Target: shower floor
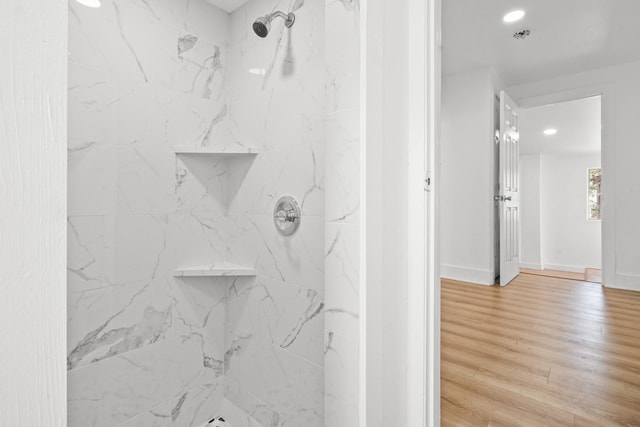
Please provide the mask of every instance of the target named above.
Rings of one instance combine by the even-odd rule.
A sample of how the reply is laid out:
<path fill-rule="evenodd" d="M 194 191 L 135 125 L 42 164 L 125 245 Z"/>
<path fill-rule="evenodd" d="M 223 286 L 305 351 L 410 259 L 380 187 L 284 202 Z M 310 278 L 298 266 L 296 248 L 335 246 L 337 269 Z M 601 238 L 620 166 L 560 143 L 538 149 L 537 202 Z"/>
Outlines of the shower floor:
<path fill-rule="evenodd" d="M 225 398 L 222 404 L 215 414 L 211 414 L 211 419 L 215 416 L 221 416 L 226 420 L 230 427 L 263 427 L 263 425 Z M 206 423 L 199 427 L 207 427 Z"/>
<path fill-rule="evenodd" d="M 249 415 L 225 398 L 218 410 L 215 414 L 211 414 L 211 418 L 218 416 L 223 418 L 229 423 L 229 427 L 262 427 L 264 426 L 254 419 Z M 199 427 L 207 427 L 206 423 Z"/>

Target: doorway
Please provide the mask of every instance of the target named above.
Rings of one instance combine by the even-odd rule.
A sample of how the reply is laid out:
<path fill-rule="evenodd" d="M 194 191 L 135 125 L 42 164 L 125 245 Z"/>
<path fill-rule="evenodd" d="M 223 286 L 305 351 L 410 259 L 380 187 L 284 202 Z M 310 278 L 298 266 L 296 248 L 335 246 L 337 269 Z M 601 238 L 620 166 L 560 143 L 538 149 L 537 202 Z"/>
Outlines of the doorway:
<path fill-rule="evenodd" d="M 520 109 L 520 157 L 521 209 L 521 249 L 520 260 L 521 272 L 531 274 L 585 281 L 601 282 L 602 257 L 601 198 L 602 165 L 601 158 L 601 96 L 595 96 L 568 101 Z"/>

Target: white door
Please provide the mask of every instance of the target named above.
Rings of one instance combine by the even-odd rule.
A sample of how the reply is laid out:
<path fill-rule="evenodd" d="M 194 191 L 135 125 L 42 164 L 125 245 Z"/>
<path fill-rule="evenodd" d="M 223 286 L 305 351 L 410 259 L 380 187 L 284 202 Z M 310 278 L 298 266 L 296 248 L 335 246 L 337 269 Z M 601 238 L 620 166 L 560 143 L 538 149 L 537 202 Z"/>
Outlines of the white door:
<path fill-rule="evenodd" d="M 497 198 L 499 204 L 500 236 L 500 285 L 505 286 L 513 280 L 519 273 L 520 230 L 519 225 L 519 142 L 517 106 L 504 91 L 500 93 L 500 109 L 499 174 L 500 193 Z"/>

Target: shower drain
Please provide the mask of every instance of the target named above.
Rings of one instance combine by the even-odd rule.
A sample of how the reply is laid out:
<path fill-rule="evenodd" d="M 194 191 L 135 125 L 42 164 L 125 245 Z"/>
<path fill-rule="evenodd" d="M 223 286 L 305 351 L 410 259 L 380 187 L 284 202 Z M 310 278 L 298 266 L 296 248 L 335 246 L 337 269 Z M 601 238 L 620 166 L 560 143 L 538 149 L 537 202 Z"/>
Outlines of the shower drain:
<path fill-rule="evenodd" d="M 230 423 L 229 423 L 221 416 L 217 416 L 208 421 L 208 423 L 203 427 L 232 427 Z"/>

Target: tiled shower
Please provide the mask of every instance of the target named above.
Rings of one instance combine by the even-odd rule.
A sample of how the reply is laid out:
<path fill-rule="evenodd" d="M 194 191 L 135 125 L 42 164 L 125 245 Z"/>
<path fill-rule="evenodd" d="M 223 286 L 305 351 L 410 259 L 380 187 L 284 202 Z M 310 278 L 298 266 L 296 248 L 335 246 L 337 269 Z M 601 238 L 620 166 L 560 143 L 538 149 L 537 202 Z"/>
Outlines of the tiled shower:
<path fill-rule="evenodd" d="M 69 5 L 68 278 L 68 426 L 200 426 L 214 415 L 226 415 L 233 426 L 357 426 L 358 380 L 359 34 L 357 0 L 251 0 L 232 10 L 232 2 L 217 2 L 226 11 L 204 0 L 102 0 L 100 8 L 88 8 L 72 0 Z M 292 236 L 279 235 L 273 220 L 274 203 L 283 195 L 293 195 L 302 208 L 300 229 Z M 281 21 L 274 21 L 268 38 L 258 38 L 250 28 L 255 18 L 276 10 L 296 13 L 295 25 L 287 30 Z"/>

